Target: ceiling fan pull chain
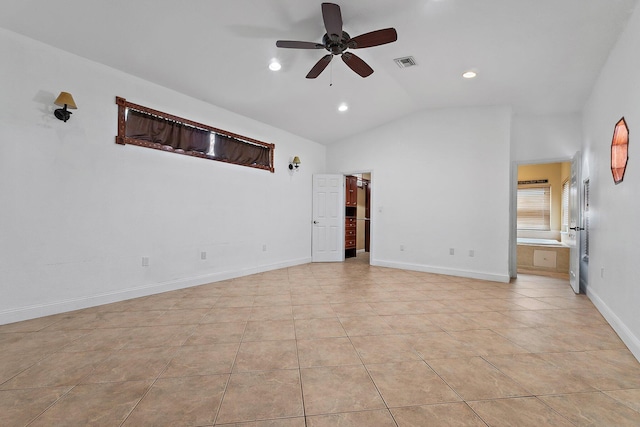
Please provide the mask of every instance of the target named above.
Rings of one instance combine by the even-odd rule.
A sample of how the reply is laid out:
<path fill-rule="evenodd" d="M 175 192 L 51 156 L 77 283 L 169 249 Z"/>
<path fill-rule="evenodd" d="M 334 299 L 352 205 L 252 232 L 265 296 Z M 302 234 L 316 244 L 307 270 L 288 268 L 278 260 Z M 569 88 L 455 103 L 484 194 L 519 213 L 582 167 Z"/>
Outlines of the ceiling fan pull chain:
<path fill-rule="evenodd" d="M 333 83 L 333 64 L 332 66 L 333 60 L 332 63 L 330 65 L 330 85 L 328 86 L 332 87 Z"/>

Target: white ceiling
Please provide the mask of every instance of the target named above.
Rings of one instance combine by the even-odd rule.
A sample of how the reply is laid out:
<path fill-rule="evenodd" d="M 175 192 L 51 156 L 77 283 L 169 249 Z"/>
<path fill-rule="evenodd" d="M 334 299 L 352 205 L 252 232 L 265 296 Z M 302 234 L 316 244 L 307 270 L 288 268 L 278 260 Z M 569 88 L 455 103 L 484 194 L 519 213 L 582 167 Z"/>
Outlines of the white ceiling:
<path fill-rule="evenodd" d="M 278 39 L 320 42 L 324 32 L 320 1 L 300 0 L 2 0 L 0 26 L 263 122 L 326 145 L 423 109 L 459 106 L 511 105 L 517 113 L 534 114 L 577 112 L 582 107 L 601 68 L 638 0 L 336 0 L 341 7 L 345 30 L 352 36 L 387 27 L 395 27 L 399 35 L 396 43 L 354 51 L 376 71 L 364 80 L 336 58 L 316 80 L 304 79 L 307 72 L 326 51 L 275 48 Z M 409 55 L 415 56 L 418 66 L 401 70 L 392 59 Z M 267 69 L 272 58 L 278 58 L 284 67 L 277 73 Z M 465 80 L 460 75 L 469 68 L 479 72 L 475 80 Z M 337 105 L 346 101 L 351 110 L 339 114 Z"/>

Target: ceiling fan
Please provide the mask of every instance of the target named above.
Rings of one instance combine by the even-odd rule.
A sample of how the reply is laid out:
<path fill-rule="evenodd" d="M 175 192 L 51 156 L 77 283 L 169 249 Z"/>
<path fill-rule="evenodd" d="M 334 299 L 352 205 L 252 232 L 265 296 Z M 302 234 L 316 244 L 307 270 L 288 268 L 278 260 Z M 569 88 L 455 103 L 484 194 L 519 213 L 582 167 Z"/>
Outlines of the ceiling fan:
<path fill-rule="evenodd" d="M 322 3 L 322 12 L 324 24 L 326 31 L 321 43 L 298 41 L 277 40 L 276 46 L 280 48 L 307 49 L 325 49 L 330 53 L 321 58 L 313 67 L 305 77 L 311 79 L 318 77 L 331 61 L 334 55 L 340 55 L 345 64 L 363 78 L 372 74 L 374 70 L 363 60 L 351 52 L 347 52 L 347 49 L 356 49 L 377 46 L 397 41 L 397 32 L 393 27 L 374 31 L 351 38 L 349 34 L 342 29 L 343 25 L 340 6 L 332 3 Z"/>

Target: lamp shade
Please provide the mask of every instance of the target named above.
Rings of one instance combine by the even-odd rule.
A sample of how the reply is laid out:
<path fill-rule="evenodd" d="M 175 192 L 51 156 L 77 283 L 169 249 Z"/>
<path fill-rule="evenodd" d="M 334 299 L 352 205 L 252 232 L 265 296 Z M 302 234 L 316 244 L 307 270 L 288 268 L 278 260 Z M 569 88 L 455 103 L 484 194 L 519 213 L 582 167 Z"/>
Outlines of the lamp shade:
<path fill-rule="evenodd" d="M 66 104 L 68 109 L 77 109 L 77 107 L 73 98 L 71 94 L 67 92 L 61 92 L 54 102 L 54 104 L 59 106 L 63 106 Z"/>
<path fill-rule="evenodd" d="M 296 155 L 293 159 L 292 163 L 295 165 L 299 165 L 301 162 L 299 157 L 297 156 Z"/>

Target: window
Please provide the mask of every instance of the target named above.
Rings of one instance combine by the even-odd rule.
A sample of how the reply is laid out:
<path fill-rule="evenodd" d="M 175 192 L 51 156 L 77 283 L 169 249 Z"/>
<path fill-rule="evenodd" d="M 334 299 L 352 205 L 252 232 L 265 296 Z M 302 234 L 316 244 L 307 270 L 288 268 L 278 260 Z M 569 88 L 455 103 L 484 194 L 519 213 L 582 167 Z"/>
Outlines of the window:
<path fill-rule="evenodd" d="M 546 186 L 524 187 L 519 187 L 517 191 L 517 229 L 540 230 L 550 230 L 550 208 L 551 188 L 547 184 Z"/>
<path fill-rule="evenodd" d="M 267 170 L 274 172 L 274 145 L 232 133 L 128 102 L 124 98 L 116 97 L 116 103 L 118 107 L 118 134 L 115 142 L 122 145 L 129 144 L 218 161 Z"/>
<path fill-rule="evenodd" d="M 564 232 L 568 232 L 569 222 L 569 180 L 566 180 L 562 185 L 562 219 L 561 230 Z"/>

